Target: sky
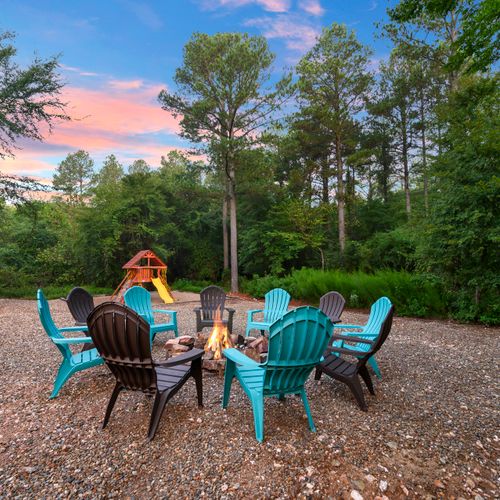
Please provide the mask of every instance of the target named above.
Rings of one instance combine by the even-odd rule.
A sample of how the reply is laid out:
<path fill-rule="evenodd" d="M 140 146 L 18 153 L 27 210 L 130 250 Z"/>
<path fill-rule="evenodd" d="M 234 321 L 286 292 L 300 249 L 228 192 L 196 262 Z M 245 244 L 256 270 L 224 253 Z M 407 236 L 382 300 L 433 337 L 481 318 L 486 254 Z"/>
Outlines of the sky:
<path fill-rule="evenodd" d="M 16 33 L 17 62 L 22 66 L 29 64 L 36 55 L 43 58 L 59 55 L 61 75 L 65 83 L 62 98 L 68 105 L 66 110 L 73 120 L 57 124 L 52 134 L 47 135 L 44 142 L 22 140 L 18 144 L 22 149 L 15 152 L 15 159 L 0 160 L 0 172 L 51 179 L 56 167 L 67 155 L 80 149 L 88 151 L 99 169 L 105 157 L 113 152 L 126 168 L 136 159 L 143 158 L 152 166 L 158 166 L 161 157 L 173 149 L 187 149 L 190 145 L 179 136 L 179 120 L 162 110 L 157 98 L 161 89 L 175 90 L 173 79 L 176 68 L 182 65 L 182 48 L 194 32 L 214 33 L 236 31 L 265 36 L 276 57 L 274 69 L 277 79 L 286 68 L 292 67 L 313 45 L 322 28 L 334 22 L 344 23 L 356 32 L 360 41 L 373 49 L 371 65 L 375 71 L 380 61 L 388 57 L 390 49 L 387 41 L 375 38 L 375 23 L 386 19 L 387 0 L 235 0 L 0 0 L 0 31 L 12 31 Z"/>

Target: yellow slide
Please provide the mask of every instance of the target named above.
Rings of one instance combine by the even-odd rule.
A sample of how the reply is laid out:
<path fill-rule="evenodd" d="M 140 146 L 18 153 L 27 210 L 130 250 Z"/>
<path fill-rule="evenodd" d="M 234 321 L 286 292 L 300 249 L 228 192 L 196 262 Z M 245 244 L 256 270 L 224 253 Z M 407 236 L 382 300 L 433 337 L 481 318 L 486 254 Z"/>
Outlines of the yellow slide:
<path fill-rule="evenodd" d="M 174 300 L 168 289 L 165 286 L 160 278 L 152 278 L 152 282 L 156 288 L 159 294 L 161 299 L 167 304 L 175 302 L 174 301 Z"/>

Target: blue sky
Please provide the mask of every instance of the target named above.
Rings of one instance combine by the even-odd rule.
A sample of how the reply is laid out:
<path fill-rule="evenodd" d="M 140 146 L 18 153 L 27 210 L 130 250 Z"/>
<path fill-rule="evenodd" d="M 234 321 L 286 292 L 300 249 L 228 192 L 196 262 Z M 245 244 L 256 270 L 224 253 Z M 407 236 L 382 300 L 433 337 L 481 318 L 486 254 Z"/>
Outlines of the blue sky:
<path fill-rule="evenodd" d="M 60 54 L 61 70 L 66 84 L 63 97 L 68 103 L 68 113 L 77 120 L 59 125 L 43 144 L 23 140 L 15 159 L 0 161 L 0 171 L 50 178 L 55 167 L 69 153 L 84 148 L 95 160 L 97 169 L 106 155 L 114 152 L 126 167 L 136 158 L 144 158 L 152 165 L 158 165 L 161 156 L 170 150 L 188 146 L 177 134 L 179 128 L 176 120 L 160 108 L 156 99 L 160 89 L 174 85 L 172 80 L 175 70 L 182 62 L 182 48 L 193 32 L 214 33 L 228 31 L 243 31 L 266 36 L 276 57 L 275 71 L 278 77 L 284 68 L 292 66 L 312 45 L 321 28 L 334 22 L 344 23 L 356 32 L 360 40 L 373 49 L 373 68 L 389 54 L 388 41 L 376 39 L 374 23 L 386 19 L 387 0 L 227 0 L 153 0 L 147 1 L 125 0 L 87 1 L 0 0 L 0 30 L 14 31 L 17 36 L 18 60 L 21 65 L 29 62 L 35 53 L 42 57 Z"/>

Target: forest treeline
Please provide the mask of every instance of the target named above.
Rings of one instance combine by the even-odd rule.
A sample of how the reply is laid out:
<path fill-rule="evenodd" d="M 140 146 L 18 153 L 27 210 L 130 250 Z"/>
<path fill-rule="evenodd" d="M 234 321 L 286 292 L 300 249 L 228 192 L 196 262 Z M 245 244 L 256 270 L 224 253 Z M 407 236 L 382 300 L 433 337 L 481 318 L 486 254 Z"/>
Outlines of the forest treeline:
<path fill-rule="evenodd" d="M 390 294 L 402 314 L 450 316 L 462 320 L 496 324 L 500 319 L 498 284 L 500 225 L 498 221 L 499 183 L 499 77 L 493 66 L 498 58 L 498 15 L 489 10 L 491 2 L 419 2 L 404 0 L 390 14 L 390 22 L 378 28 L 378 34 L 390 40 L 394 47 L 389 58 L 374 69 L 370 48 L 359 42 L 354 31 L 337 23 L 325 28 L 315 44 L 290 72 L 277 81 L 273 76 L 274 56 L 264 38 L 240 33 L 194 34 L 185 47 L 183 63 L 174 74 L 175 90 L 159 94 L 159 105 L 180 118 L 181 132 L 206 159 L 198 161 L 181 151 L 169 153 L 154 167 L 139 159 L 126 169 L 112 153 L 98 166 L 84 149 L 70 154 L 58 166 L 52 182 L 62 195 L 45 203 L 25 196 L 12 203 L 22 189 L 30 190 L 29 180 L 16 188 L 16 180 L 3 177 L 3 202 L 0 206 L 0 293 L 4 295 L 41 285 L 65 286 L 83 284 L 111 288 L 124 276 L 120 266 L 139 250 L 149 247 L 168 262 L 170 280 L 216 282 L 260 296 L 271 286 L 286 286 L 296 298 L 315 300 L 332 286 L 345 294 L 350 306 L 365 307 L 380 294 Z"/>

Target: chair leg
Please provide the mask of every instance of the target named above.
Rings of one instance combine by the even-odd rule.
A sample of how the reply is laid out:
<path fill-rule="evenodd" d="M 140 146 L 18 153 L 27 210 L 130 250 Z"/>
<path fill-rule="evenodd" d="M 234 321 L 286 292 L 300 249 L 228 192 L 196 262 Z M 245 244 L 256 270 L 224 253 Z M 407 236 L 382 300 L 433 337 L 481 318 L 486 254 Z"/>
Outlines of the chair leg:
<path fill-rule="evenodd" d="M 264 438 L 264 398 L 262 393 L 256 393 L 251 397 L 252 409 L 253 407 L 254 423 L 255 433 L 257 441 L 262 442 Z"/>
<path fill-rule="evenodd" d="M 310 410 L 310 409 L 307 397 L 305 390 L 305 388 L 302 388 L 301 393 L 300 392 L 304 406 L 308 419 L 310 429 L 312 432 L 316 432 L 316 430 Z"/>
<path fill-rule="evenodd" d="M 283 401 L 285 401 L 285 394 L 281 393 L 280 395 L 279 393 L 278 400 Z"/>
<path fill-rule="evenodd" d="M 260 330 L 261 336 L 264 336 L 265 334 L 265 330 L 260 329 L 262 330 Z"/>
<path fill-rule="evenodd" d="M 107 407 L 104 419 L 102 426 L 103 430 L 106 427 L 113 409 L 119 394 L 123 388 L 119 383 L 116 383 L 115 387 L 113 391 Z"/>
<path fill-rule="evenodd" d="M 51 394 L 50 399 L 55 398 L 58 394 L 62 387 L 66 382 L 74 373 L 69 364 L 65 361 L 63 361 L 59 368 L 54 384 L 53 390 Z"/>
<path fill-rule="evenodd" d="M 245 332 L 245 337 L 248 337 L 251 330 L 251 327 L 247 324 Z"/>
<path fill-rule="evenodd" d="M 372 368 L 377 378 L 380 379 L 382 378 L 380 370 L 376 361 L 374 357 L 373 356 L 369 358 L 368 362 Z"/>
<path fill-rule="evenodd" d="M 195 380 L 196 388 L 197 392 L 198 406 L 201 407 L 203 406 L 203 397 L 202 366 L 202 361 L 200 357 L 199 359 L 192 361 L 191 370 L 192 375 Z"/>
<path fill-rule="evenodd" d="M 357 375 L 347 381 L 347 383 L 356 399 L 357 402 L 361 410 L 367 411 L 367 405 L 366 405 L 361 384 Z"/>
<path fill-rule="evenodd" d="M 374 395 L 375 394 L 372 381 L 368 370 L 364 365 L 359 371 L 360 376 L 361 376 L 365 383 L 370 393 L 370 394 Z"/>
<path fill-rule="evenodd" d="M 223 399 L 222 406 L 224 409 L 228 407 L 231 387 L 233 379 L 235 375 L 235 363 L 227 358 L 226 363 L 225 371 L 224 386 Z"/>
<path fill-rule="evenodd" d="M 166 391 L 161 393 L 157 393 L 156 396 L 151 417 L 150 425 L 148 433 L 148 441 L 151 441 L 155 436 L 159 423 L 161 417 L 171 391 Z"/>
<path fill-rule="evenodd" d="M 316 367 L 314 379 L 316 380 L 320 380 L 323 373 L 323 371 L 318 367 Z"/>

